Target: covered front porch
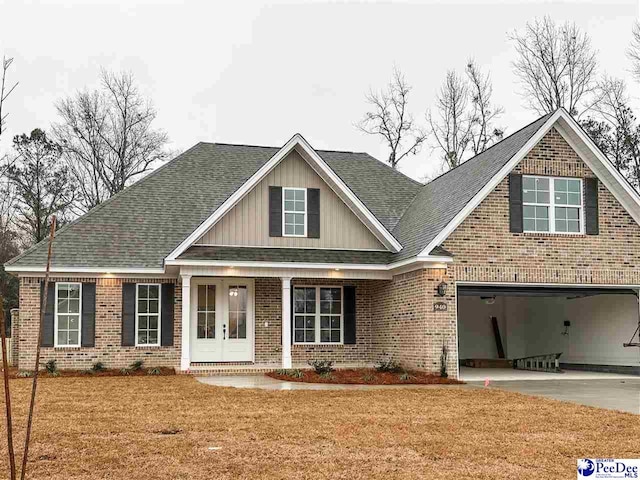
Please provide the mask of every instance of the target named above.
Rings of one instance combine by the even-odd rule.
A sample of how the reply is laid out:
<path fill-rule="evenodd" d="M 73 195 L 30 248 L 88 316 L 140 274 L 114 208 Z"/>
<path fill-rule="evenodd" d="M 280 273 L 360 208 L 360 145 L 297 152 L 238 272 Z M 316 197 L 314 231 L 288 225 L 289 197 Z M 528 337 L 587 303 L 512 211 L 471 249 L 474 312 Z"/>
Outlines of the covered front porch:
<path fill-rule="evenodd" d="M 182 294 L 181 343 L 180 371 L 196 374 L 241 374 L 266 372 L 278 368 L 309 368 L 308 362 L 315 360 L 331 360 L 339 368 L 370 366 L 382 356 L 384 348 L 384 337 L 381 323 L 377 329 L 374 320 L 374 310 L 378 310 L 377 318 L 382 318 L 383 292 L 392 282 L 389 274 L 372 271 L 343 271 L 335 268 L 298 271 L 279 271 L 271 268 L 183 267 L 180 272 Z"/>

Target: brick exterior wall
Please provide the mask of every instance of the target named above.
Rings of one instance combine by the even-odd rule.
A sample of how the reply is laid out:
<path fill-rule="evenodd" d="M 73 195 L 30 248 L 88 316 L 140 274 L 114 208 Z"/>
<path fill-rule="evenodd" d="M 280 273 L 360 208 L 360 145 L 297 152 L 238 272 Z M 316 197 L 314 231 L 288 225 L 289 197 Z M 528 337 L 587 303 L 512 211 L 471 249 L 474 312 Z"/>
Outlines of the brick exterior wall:
<path fill-rule="evenodd" d="M 127 366 L 136 360 L 144 360 L 146 366 L 179 366 L 181 337 L 181 287 L 177 284 L 175 292 L 174 327 L 174 345 L 170 347 L 121 347 L 122 282 L 151 282 L 156 283 L 175 282 L 175 280 L 159 279 L 81 278 L 56 278 L 55 281 L 96 282 L 95 346 L 67 348 L 41 347 L 41 363 L 55 359 L 59 368 L 74 369 L 87 369 L 95 362 L 99 361 L 109 368 L 119 368 Z M 40 278 L 30 278 L 22 277 L 20 281 L 20 311 L 18 344 L 18 368 L 23 369 L 34 369 L 40 301 Z"/>
<path fill-rule="evenodd" d="M 599 182 L 599 235 L 533 234 L 529 233 L 515 234 L 509 232 L 509 186 L 507 177 L 486 198 L 443 244 L 444 248 L 454 254 L 455 279 L 459 281 L 569 283 L 590 284 L 640 284 L 640 227 L 601 182 Z M 514 169 L 516 173 L 555 176 L 565 176 L 585 178 L 595 176 L 556 130 L 552 129 Z"/>
<path fill-rule="evenodd" d="M 454 377 L 457 371 L 456 363 L 457 353 L 455 292 L 453 287 L 454 281 L 450 271 L 446 269 L 422 269 L 395 276 L 391 282 L 376 282 L 372 296 L 373 312 L 372 347 L 372 360 L 378 361 L 384 358 L 391 358 L 399 362 L 405 367 L 436 372 L 440 371 L 443 343 L 448 349 L 447 372 Z M 445 297 L 437 296 L 437 287 L 443 280 L 450 286 Z M 447 311 L 434 311 L 434 302 L 444 302 L 447 306 Z"/>
<path fill-rule="evenodd" d="M 282 323 L 282 281 L 278 278 L 255 278 L 255 362 L 258 364 L 271 364 L 279 366 L 282 364 L 281 329 Z"/>
<path fill-rule="evenodd" d="M 10 357 L 12 366 L 18 366 L 19 340 L 19 309 L 11 309 L 11 348 Z"/>

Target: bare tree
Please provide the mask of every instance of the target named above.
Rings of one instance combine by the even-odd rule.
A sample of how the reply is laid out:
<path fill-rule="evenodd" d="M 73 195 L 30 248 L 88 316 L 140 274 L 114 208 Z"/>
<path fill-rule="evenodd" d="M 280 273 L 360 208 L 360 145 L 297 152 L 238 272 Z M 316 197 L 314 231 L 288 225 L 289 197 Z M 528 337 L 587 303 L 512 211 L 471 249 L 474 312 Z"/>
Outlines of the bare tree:
<path fill-rule="evenodd" d="M 636 189 L 640 189 L 640 126 L 630 106 L 630 101 L 624 80 L 606 77 L 598 84 L 597 91 L 598 100 L 589 116 L 580 123 L 592 139 Z"/>
<path fill-rule="evenodd" d="M 365 114 L 364 118 L 355 127 L 367 134 L 381 136 L 389 148 L 389 154 L 388 161 L 392 168 L 396 169 L 400 161 L 408 155 L 417 153 L 426 138 L 426 133 L 416 125 L 412 116 L 407 110 L 408 98 L 411 88 L 402 74 L 398 69 L 394 69 L 392 79 L 385 91 L 377 92 L 371 91 L 366 97 L 367 103 L 371 106 L 371 110 Z"/>
<path fill-rule="evenodd" d="M 523 32 L 513 32 L 509 37 L 514 43 L 518 58 L 512 65 L 523 87 L 522 95 L 529 107 L 541 115 L 552 112 L 562 106 L 573 115 L 578 116 L 590 107 L 589 98 L 595 86 L 597 65 L 596 54 L 592 47 L 590 37 L 573 23 L 557 25 L 549 16 L 527 23 Z"/>
<path fill-rule="evenodd" d="M 484 75 L 476 63 L 473 59 L 468 62 L 466 69 L 467 77 L 470 85 L 471 103 L 472 110 L 470 115 L 471 133 L 471 149 L 474 155 L 481 153 L 494 143 L 502 138 L 504 133 L 503 129 L 495 126 L 494 121 L 498 119 L 504 112 L 503 107 L 492 103 L 493 89 L 489 74 Z"/>
<path fill-rule="evenodd" d="M 16 161 L 9 167 L 7 175 L 15 190 L 17 204 L 16 227 L 25 234 L 27 244 L 38 243 L 46 237 L 52 218 L 55 214 L 65 216 L 74 199 L 74 191 L 73 182 L 68 173 L 68 169 L 61 158 L 61 147 L 49 139 L 44 131 L 35 128 L 29 136 L 25 134 L 15 136 L 13 143 L 17 156 Z"/>
<path fill-rule="evenodd" d="M 2 64 L 2 75 L 0 89 L 0 135 L 3 133 L 7 116 L 9 115 L 3 111 L 4 102 L 6 101 L 10 94 L 14 91 L 18 84 L 16 81 L 11 87 L 7 83 L 7 73 L 10 67 L 13 62 L 13 58 L 3 57 Z"/>
<path fill-rule="evenodd" d="M 80 92 L 74 97 L 61 100 L 55 105 L 62 122 L 53 125 L 54 136 L 63 149 L 63 155 L 69 164 L 71 172 L 80 187 L 79 196 L 79 209 L 85 212 L 119 192 L 142 175 L 154 168 L 155 164 L 166 159 L 168 155 L 166 148 L 168 138 L 165 132 L 151 127 L 158 113 L 149 100 L 145 99 L 135 84 L 132 74 L 127 73 L 116 74 L 102 70 L 100 91 Z"/>
<path fill-rule="evenodd" d="M 494 126 L 494 122 L 503 112 L 503 108 L 492 104 L 492 87 L 489 76 L 482 73 L 475 61 L 470 60 L 466 67 L 464 77 L 452 70 L 447 73 L 446 78 L 436 97 L 435 113 L 429 111 L 427 118 L 432 136 L 435 142 L 436 149 L 441 151 L 445 168 L 455 168 L 467 159 L 472 154 L 476 156 L 502 137 L 503 131 Z"/>
<path fill-rule="evenodd" d="M 640 22 L 636 22 L 633 27 L 632 32 L 632 39 L 631 44 L 627 50 L 627 54 L 632 63 L 632 72 L 635 78 L 640 81 Z"/>

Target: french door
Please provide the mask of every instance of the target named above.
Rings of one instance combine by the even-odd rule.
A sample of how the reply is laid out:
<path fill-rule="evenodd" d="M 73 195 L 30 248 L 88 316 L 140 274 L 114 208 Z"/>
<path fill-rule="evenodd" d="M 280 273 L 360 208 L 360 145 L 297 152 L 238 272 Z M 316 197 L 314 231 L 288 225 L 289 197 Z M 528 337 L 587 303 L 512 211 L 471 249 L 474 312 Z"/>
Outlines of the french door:
<path fill-rule="evenodd" d="M 252 361 L 254 356 L 253 346 L 254 342 L 254 304 L 253 279 L 240 279 L 199 278 L 192 280 L 191 293 L 191 323 L 190 334 L 191 362 L 235 362 Z"/>

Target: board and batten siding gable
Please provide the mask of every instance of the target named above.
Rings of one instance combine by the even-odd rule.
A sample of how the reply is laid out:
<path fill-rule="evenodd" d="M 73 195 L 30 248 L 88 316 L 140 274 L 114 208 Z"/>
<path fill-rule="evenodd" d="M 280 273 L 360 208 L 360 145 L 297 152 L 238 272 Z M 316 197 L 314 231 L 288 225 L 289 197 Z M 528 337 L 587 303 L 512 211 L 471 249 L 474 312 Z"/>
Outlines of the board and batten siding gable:
<path fill-rule="evenodd" d="M 286 157 L 235 206 L 197 241 L 195 245 L 266 246 L 264 247 L 361 249 L 380 250 L 387 250 L 385 247 L 300 155 L 295 149 Z M 269 186 L 308 188 L 318 188 L 320 192 L 320 238 L 288 237 L 269 237 Z"/>

